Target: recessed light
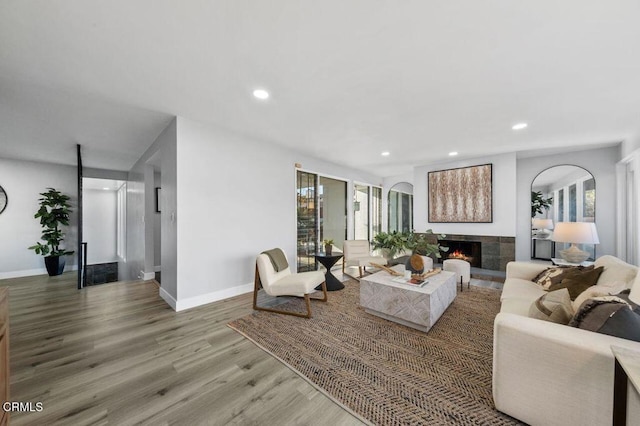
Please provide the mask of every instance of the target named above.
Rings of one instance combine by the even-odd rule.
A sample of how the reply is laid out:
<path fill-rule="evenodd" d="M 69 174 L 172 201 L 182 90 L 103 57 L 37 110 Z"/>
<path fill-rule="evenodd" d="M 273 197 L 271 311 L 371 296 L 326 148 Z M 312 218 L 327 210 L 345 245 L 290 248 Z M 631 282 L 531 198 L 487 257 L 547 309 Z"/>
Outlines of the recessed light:
<path fill-rule="evenodd" d="M 452 152 L 451 152 L 447 155 L 452 156 L 457 156 L 458 154 L 459 153 L 454 151 Z"/>
<path fill-rule="evenodd" d="M 268 99 L 270 95 L 269 92 L 263 89 L 255 89 L 253 92 L 253 96 L 258 99 L 263 100 L 264 100 Z"/>
<path fill-rule="evenodd" d="M 386 151 L 385 151 L 380 154 L 383 156 L 389 156 L 390 154 L 390 152 Z"/>
<path fill-rule="evenodd" d="M 513 131 L 514 130 L 520 130 L 525 128 L 529 125 L 526 123 L 518 123 L 512 126 Z"/>
<path fill-rule="evenodd" d="M 103 190 L 109 190 L 111 189 L 107 187 L 103 187 Z"/>

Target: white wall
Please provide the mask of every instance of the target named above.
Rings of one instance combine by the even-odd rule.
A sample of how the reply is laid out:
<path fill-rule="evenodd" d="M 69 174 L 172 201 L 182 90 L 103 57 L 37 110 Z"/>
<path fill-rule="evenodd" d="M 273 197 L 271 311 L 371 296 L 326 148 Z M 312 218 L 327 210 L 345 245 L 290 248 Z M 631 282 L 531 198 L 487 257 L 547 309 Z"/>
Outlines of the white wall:
<path fill-rule="evenodd" d="M 530 199 L 531 183 L 538 174 L 550 167 L 560 165 L 575 165 L 584 168 L 594 176 L 596 188 L 596 222 L 600 243 L 596 248 L 596 257 L 607 254 L 616 255 L 616 185 L 615 164 L 619 160 L 620 152 L 619 146 L 599 149 L 578 151 L 569 153 L 517 159 L 517 198 L 515 198 L 517 223 L 516 248 L 516 260 L 528 261 L 531 257 L 530 238 L 531 232 Z"/>
<path fill-rule="evenodd" d="M 154 212 L 154 267 L 159 267 L 161 264 L 161 213 Z M 154 171 L 154 198 L 155 196 L 155 188 L 161 187 L 161 175 L 159 171 Z M 154 200 L 155 203 L 155 197 Z"/>
<path fill-rule="evenodd" d="M 161 205 L 161 246 L 162 280 L 160 294 L 169 304 L 175 307 L 175 301 L 177 297 L 177 262 L 176 189 L 176 120 L 174 119 L 163 131 L 151 146 L 136 163 L 129 173 L 127 189 L 127 256 L 126 269 L 129 280 L 143 276 L 154 277 L 154 250 L 153 237 L 154 227 L 155 209 L 153 168 L 149 171 L 149 160 L 154 157 L 154 164 L 160 163 L 162 192 Z"/>
<path fill-rule="evenodd" d="M 300 163 L 303 169 L 365 183 L 380 184 L 381 177 L 322 161 L 266 142 L 254 140 L 225 132 L 212 126 L 178 117 L 177 172 L 178 239 L 177 244 L 178 268 L 178 310 L 220 299 L 252 289 L 256 255 L 267 248 L 283 247 L 291 263 L 295 264 L 296 244 L 295 163 Z M 352 200 L 349 196 L 347 209 L 352 210 Z M 165 265 L 163 256 L 163 287 Z M 163 252 L 165 247 L 163 227 Z M 165 173 L 163 168 L 163 191 Z"/>
<path fill-rule="evenodd" d="M 0 279 L 13 277 L 46 274 L 43 257 L 26 248 L 40 241 L 42 229 L 38 220 L 33 217 L 39 208 L 38 201 L 40 193 L 51 187 L 71 197 L 72 213 L 70 217 L 70 227 L 66 228 L 65 247 L 69 250 L 75 250 L 76 254 L 66 257 L 66 270 L 72 270 L 76 264 L 77 247 L 77 171 L 76 167 L 4 159 L 0 159 L 0 184 L 6 191 L 8 198 L 7 208 L 0 216 Z"/>
<path fill-rule="evenodd" d="M 515 204 L 516 184 L 516 153 L 505 154 L 423 166 L 415 168 L 413 180 L 414 186 L 414 228 L 420 232 L 431 228 L 435 233 L 453 234 L 501 236 L 516 236 L 516 208 Z M 492 163 L 493 183 L 493 223 L 428 223 L 428 172 L 447 169 L 479 165 Z"/>
<path fill-rule="evenodd" d="M 88 189 L 83 189 L 83 241 L 87 242 L 87 264 L 95 264 L 113 262 L 118 260 L 116 251 L 117 219 L 117 198 L 116 191 L 110 190 Z"/>

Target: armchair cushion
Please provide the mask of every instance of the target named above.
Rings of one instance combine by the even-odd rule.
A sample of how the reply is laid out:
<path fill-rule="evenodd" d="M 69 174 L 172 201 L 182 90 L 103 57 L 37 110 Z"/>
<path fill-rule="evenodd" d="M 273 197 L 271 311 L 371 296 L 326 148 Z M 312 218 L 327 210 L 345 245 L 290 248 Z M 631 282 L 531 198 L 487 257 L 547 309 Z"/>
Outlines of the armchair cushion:
<path fill-rule="evenodd" d="M 369 266 L 371 262 L 376 263 L 385 264 L 387 263 L 385 258 L 381 256 L 372 256 L 370 249 L 370 245 L 368 240 L 348 240 L 344 242 L 343 250 L 345 266 Z"/>
<path fill-rule="evenodd" d="M 270 295 L 275 296 L 282 295 L 286 295 L 302 297 L 305 294 L 312 293 L 318 285 L 320 285 L 325 279 L 325 275 L 319 271 L 309 271 L 289 275 L 280 279 L 271 285 L 270 290 Z"/>

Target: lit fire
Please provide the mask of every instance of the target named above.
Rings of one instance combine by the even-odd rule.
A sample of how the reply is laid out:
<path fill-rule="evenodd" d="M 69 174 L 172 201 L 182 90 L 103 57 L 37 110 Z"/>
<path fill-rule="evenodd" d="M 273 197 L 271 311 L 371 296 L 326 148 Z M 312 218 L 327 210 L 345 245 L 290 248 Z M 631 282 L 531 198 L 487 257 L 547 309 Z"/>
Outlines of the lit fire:
<path fill-rule="evenodd" d="M 456 250 L 452 253 L 451 253 L 449 257 L 454 258 L 456 258 L 463 259 L 467 257 L 464 253 L 459 250 Z"/>

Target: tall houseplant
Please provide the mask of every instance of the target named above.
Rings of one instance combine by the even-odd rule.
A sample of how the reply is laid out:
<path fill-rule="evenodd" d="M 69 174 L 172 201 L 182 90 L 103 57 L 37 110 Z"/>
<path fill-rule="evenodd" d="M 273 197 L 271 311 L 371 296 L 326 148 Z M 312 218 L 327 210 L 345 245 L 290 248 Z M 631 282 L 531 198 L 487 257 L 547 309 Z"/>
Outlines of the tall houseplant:
<path fill-rule="evenodd" d="M 41 197 L 39 201 L 40 206 L 33 218 L 40 219 L 40 223 L 43 228 L 41 239 L 47 243 L 45 245 L 39 242 L 29 248 L 37 254 L 45 256 L 45 263 L 47 271 L 50 276 L 60 275 L 63 272 L 66 261 L 64 256 L 75 253 L 60 247 L 64 239 L 64 234 L 60 226 L 68 226 L 71 210 L 71 206 L 69 203 L 70 197 L 52 188 L 47 188 L 47 192 L 40 193 Z"/>
<path fill-rule="evenodd" d="M 544 211 L 549 209 L 553 202 L 553 197 L 544 198 L 541 191 L 533 192 L 532 190 L 531 195 L 531 217 L 534 218 L 538 214 L 544 213 Z"/>

